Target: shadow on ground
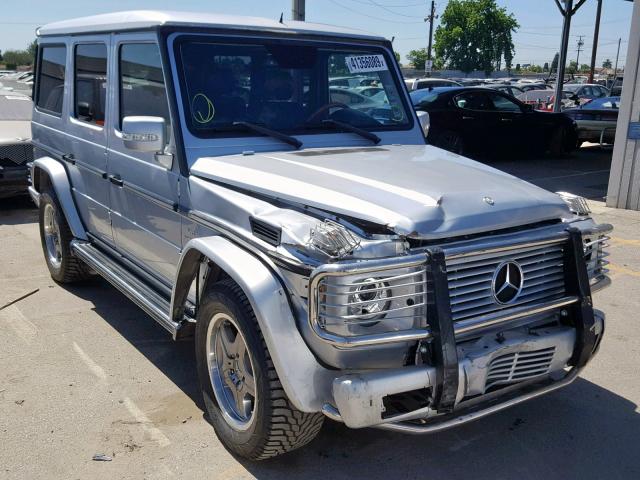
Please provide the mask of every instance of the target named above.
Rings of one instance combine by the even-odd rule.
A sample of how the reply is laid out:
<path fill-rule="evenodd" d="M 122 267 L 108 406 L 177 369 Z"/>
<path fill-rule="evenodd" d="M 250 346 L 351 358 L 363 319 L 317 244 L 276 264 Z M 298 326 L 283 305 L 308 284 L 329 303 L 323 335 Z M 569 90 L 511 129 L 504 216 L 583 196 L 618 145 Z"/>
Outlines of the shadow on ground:
<path fill-rule="evenodd" d="M 38 221 L 38 211 L 35 205 L 29 196 L 23 194 L 22 196 L 0 199 L 0 225 L 15 225 L 33 223 Z"/>
<path fill-rule="evenodd" d="M 640 418 L 635 404 L 587 380 L 578 379 L 575 383 L 563 390 L 456 429 L 427 436 L 409 436 L 371 429 L 355 431 L 328 420 L 318 438 L 305 448 L 272 460 L 256 463 L 239 460 L 250 473 L 260 479 L 302 478 L 307 479 L 377 478 L 508 479 L 564 479 L 568 478 L 595 479 L 619 479 L 640 478 L 640 466 L 634 459 L 640 458 Z M 174 343 L 160 326 L 104 281 L 97 279 L 87 286 L 68 288 L 75 294 L 93 303 L 95 311 L 203 409 L 197 385 L 193 343 L 187 340 Z"/>
<path fill-rule="evenodd" d="M 540 158 L 509 158 L 505 157 L 494 160 L 482 159 L 483 163 L 521 178 L 550 191 L 566 191 L 583 196 L 590 199 L 602 201 L 606 198 L 611 164 L 612 148 L 608 146 L 589 145 L 580 148 L 568 156 L 561 158 L 554 158 L 547 156 Z"/>

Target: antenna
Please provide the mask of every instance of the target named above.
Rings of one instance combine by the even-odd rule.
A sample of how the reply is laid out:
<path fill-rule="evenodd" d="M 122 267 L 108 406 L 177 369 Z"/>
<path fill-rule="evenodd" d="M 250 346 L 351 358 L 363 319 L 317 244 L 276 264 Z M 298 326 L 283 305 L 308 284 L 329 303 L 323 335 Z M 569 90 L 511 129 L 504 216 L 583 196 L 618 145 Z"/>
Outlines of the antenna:
<path fill-rule="evenodd" d="M 279 19 L 279 23 L 282 24 L 283 24 L 283 13 L 282 11 Z"/>

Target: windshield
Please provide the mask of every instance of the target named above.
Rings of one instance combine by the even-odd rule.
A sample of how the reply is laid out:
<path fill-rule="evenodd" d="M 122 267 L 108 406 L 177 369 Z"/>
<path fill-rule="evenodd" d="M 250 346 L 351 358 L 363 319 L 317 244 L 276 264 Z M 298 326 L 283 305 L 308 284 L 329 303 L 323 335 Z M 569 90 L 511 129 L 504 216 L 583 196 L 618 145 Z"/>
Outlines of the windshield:
<path fill-rule="evenodd" d="M 409 129 L 412 119 L 400 96 L 395 73 L 390 69 L 391 62 L 383 49 L 369 47 L 341 46 L 331 47 L 285 41 L 262 41 L 258 44 L 248 43 L 222 43 L 205 38 L 184 37 L 176 46 L 183 83 L 183 99 L 188 127 L 196 135 L 205 137 L 247 135 L 247 129 L 237 122 L 243 122 L 290 134 L 309 134 L 336 128 L 336 124 L 328 124 L 327 119 L 368 130 Z M 364 87 L 376 89 L 377 95 L 367 95 Z"/>

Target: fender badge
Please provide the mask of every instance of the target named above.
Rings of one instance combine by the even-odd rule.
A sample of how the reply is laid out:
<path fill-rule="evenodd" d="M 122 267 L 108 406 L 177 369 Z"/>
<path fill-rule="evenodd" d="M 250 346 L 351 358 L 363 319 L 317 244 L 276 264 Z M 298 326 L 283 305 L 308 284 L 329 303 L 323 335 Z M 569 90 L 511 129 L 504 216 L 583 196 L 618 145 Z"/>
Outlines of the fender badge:
<path fill-rule="evenodd" d="M 491 206 L 493 206 L 495 204 L 494 199 L 488 196 L 484 196 L 486 197 L 483 197 L 483 201 L 487 204 Z"/>

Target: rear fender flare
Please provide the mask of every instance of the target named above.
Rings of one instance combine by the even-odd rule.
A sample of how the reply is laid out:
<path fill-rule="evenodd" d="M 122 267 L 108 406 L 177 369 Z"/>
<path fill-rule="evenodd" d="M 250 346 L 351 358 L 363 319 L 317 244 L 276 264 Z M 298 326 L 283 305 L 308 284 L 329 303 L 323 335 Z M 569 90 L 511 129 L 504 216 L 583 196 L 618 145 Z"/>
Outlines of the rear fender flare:
<path fill-rule="evenodd" d="M 194 277 L 202 261 L 209 260 L 227 274 L 242 288 L 252 307 L 281 383 L 288 397 L 297 409 L 307 412 L 316 412 L 321 410 L 322 404 L 330 398 L 332 376 L 329 371 L 319 364 L 300 335 L 285 289 L 272 270 L 261 260 L 243 248 L 220 236 L 213 236 L 193 239 L 188 242 L 182 253 L 172 294 L 171 309 L 172 320 L 179 321 L 184 311 L 184 304 Z"/>
<path fill-rule="evenodd" d="M 84 240 L 88 240 L 84 226 L 79 215 L 73 199 L 71 185 L 66 171 L 63 165 L 58 161 L 50 157 L 42 157 L 35 160 L 33 163 L 31 175 L 33 186 L 39 194 L 43 193 L 40 183 L 40 175 L 42 171 L 46 173 L 58 199 L 68 224 L 75 238 Z"/>

